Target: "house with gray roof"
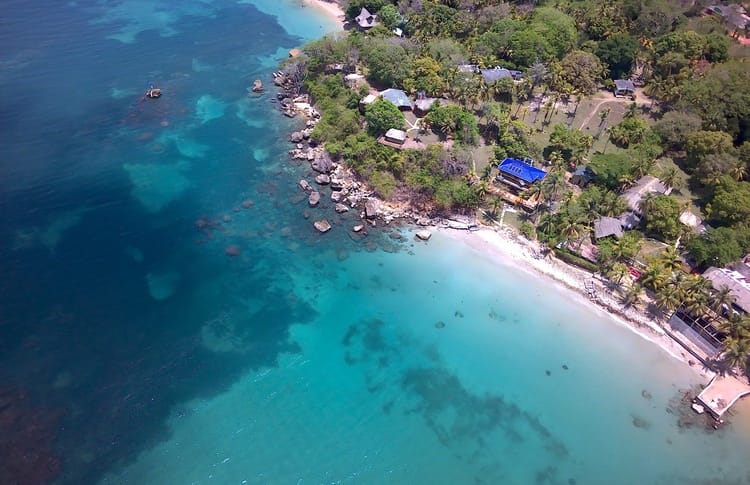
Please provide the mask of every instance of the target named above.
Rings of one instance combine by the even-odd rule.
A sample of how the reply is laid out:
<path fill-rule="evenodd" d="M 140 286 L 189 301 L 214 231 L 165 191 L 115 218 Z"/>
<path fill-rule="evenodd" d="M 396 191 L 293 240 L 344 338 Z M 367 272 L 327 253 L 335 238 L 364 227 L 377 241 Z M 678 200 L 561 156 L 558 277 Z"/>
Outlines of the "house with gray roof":
<path fill-rule="evenodd" d="M 667 195 L 671 192 L 671 188 L 666 187 L 660 180 L 652 176 L 644 176 L 636 181 L 636 183 L 628 189 L 621 195 L 625 200 L 629 209 L 638 215 L 641 215 L 640 207 L 640 203 L 644 196 L 650 193 L 653 193 Z"/>
<path fill-rule="evenodd" d="M 629 80 L 618 79 L 614 81 L 615 89 L 614 87 L 614 93 L 615 97 L 624 97 L 633 96 L 635 93 L 635 87 L 633 82 Z"/>
<path fill-rule="evenodd" d="M 594 235 L 596 240 L 611 236 L 614 236 L 619 239 L 623 234 L 623 228 L 620 219 L 609 217 L 602 217 L 594 222 Z"/>
<path fill-rule="evenodd" d="M 480 72 L 484 79 L 485 83 L 490 84 L 502 79 L 513 79 L 513 75 L 511 71 L 507 69 L 497 67 L 492 69 L 481 69 Z"/>
<path fill-rule="evenodd" d="M 412 103 L 408 96 L 404 91 L 397 89 L 390 88 L 381 92 L 380 95 L 383 99 L 389 101 L 400 109 L 405 110 L 412 110 Z"/>
<path fill-rule="evenodd" d="M 355 21 L 361 29 L 368 29 L 378 24 L 376 15 L 372 14 L 363 6 L 360 13 L 356 18 L 355 16 Z"/>
<path fill-rule="evenodd" d="M 734 269 L 711 267 L 704 272 L 702 276 L 711 281 L 713 288 L 720 291 L 723 287 L 728 287 L 734 299 L 734 304 L 735 310 L 739 310 L 746 313 L 750 313 L 750 282 L 746 276 Z"/>

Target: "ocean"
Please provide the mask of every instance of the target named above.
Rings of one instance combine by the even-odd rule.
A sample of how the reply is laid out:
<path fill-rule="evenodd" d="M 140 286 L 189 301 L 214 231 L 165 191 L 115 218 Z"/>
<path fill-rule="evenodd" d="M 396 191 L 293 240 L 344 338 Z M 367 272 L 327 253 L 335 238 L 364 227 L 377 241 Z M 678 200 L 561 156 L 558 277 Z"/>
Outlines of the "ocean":
<path fill-rule="evenodd" d="M 750 483 L 749 436 L 732 424 L 716 432 L 679 425 L 679 401 L 684 390 L 702 381 L 692 370 L 564 290 L 437 232 L 428 243 L 415 241 L 412 228 L 376 228 L 364 239 L 349 230 L 360 220 L 356 210 L 336 215 L 326 189 L 320 207 L 310 208 L 296 181 L 312 175 L 308 166 L 288 160 L 288 134 L 304 122 L 279 116 L 272 88 L 258 96 L 247 93 L 255 78 L 271 86 L 271 74 L 290 49 L 336 29 L 336 23 L 298 2 L 242 1 L 8 1 L 0 9 L 0 256 L 0 483 L 123 484 L 491 483 L 590 484 Z M 328 234 L 317 234 L 311 222 L 326 217 L 334 226 Z M 151 84 L 165 93 L 158 101 L 142 97 Z"/>

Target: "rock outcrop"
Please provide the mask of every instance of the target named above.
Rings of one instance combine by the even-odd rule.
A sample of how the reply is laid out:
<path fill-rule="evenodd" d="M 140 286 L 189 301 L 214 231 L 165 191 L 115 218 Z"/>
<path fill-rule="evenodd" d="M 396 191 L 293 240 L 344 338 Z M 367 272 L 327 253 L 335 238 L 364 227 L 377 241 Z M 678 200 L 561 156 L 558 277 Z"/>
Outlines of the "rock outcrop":
<path fill-rule="evenodd" d="M 365 204 L 365 217 L 368 219 L 373 219 L 377 216 L 379 205 L 377 199 L 369 198 Z"/>
<path fill-rule="evenodd" d="M 326 220 L 319 220 L 321 221 L 316 221 L 314 222 L 314 226 L 319 232 L 324 233 L 328 232 L 331 228 L 331 224 Z"/>

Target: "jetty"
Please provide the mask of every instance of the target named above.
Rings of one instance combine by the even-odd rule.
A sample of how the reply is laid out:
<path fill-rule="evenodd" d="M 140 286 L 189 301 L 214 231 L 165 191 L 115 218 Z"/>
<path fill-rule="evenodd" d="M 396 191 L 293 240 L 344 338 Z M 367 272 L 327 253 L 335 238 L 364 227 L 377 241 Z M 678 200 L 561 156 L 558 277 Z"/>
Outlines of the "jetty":
<path fill-rule="evenodd" d="M 728 411 L 731 406 L 744 396 L 750 395 L 750 385 L 732 376 L 715 375 L 708 385 L 696 398 L 697 402 L 710 412 L 713 417 L 718 420 Z"/>

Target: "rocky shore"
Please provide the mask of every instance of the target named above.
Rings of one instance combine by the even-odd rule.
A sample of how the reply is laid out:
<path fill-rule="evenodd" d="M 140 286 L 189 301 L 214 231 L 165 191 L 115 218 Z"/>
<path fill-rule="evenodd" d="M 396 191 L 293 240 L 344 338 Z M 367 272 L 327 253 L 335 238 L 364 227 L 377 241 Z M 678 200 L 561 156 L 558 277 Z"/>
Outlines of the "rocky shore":
<path fill-rule="evenodd" d="M 299 188 L 308 194 L 308 203 L 311 208 L 318 206 L 323 197 L 329 198 L 335 205 L 335 212 L 340 213 L 352 211 L 358 212 L 360 221 L 351 227 L 352 232 L 365 236 L 368 228 L 402 224 L 413 224 L 418 226 L 470 230 L 479 229 L 475 218 L 452 216 L 447 218 L 435 217 L 413 208 L 408 204 L 389 203 L 379 199 L 371 188 L 357 178 L 353 172 L 342 164 L 334 161 L 324 146 L 317 145 L 311 138 L 311 133 L 320 119 L 320 114 L 307 94 L 299 94 L 299 82 L 296 76 L 280 72 L 273 73 L 274 85 L 280 89 L 276 95 L 280 112 L 290 118 L 300 116 L 305 118 L 305 128 L 289 134 L 289 142 L 294 145 L 288 152 L 291 160 L 308 163 L 315 176 L 309 180 L 302 178 L 298 183 Z M 321 233 L 328 232 L 331 228 L 329 221 L 323 219 L 314 221 L 313 226 Z M 423 230 L 416 235 L 420 240 L 427 241 L 430 237 L 429 231 Z"/>

